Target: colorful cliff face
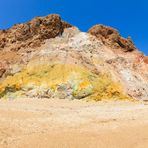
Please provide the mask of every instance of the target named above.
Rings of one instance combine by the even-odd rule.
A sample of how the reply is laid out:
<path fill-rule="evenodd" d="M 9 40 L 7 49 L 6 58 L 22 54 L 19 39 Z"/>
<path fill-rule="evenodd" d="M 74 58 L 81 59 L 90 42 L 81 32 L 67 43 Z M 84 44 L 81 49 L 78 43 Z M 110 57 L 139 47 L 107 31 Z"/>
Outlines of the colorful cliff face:
<path fill-rule="evenodd" d="M 119 83 L 115 82 L 111 79 L 110 75 L 106 74 L 101 74 L 97 75 L 84 68 L 77 65 L 59 64 L 47 64 L 43 64 L 33 65 L 29 65 L 20 72 L 19 72 L 12 76 L 8 76 L 3 82 L 0 87 L 0 91 L 1 97 L 10 98 L 30 97 L 45 98 L 55 98 L 53 97 L 64 99 L 64 98 L 75 99 L 79 99 L 86 98 L 95 100 L 110 99 L 128 99 L 130 98 L 123 94 L 123 91 L 121 86 Z"/>
<path fill-rule="evenodd" d="M 90 30 L 90 34 L 88 33 L 81 32 L 75 27 L 73 27 L 66 23 L 61 21 L 63 27 L 63 31 L 59 34 L 58 32 L 54 37 L 50 37 L 50 32 L 48 31 L 46 38 L 42 38 L 42 42 L 38 45 L 33 34 L 28 37 L 25 34 L 25 41 L 21 42 L 21 40 L 17 41 L 17 43 L 20 48 L 16 50 L 12 50 L 12 46 L 15 48 L 16 43 L 8 44 L 8 46 L 4 46 L 0 54 L 0 98 L 19 98 L 23 97 L 48 98 L 75 99 L 80 99 L 103 100 L 118 99 L 122 100 L 135 98 L 136 99 L 148 99 L 148 66 L 146 60 L 147 58 L 140 53 L 130 41 L 118 36 L 118 41 L 125 45 L 121 47 L 119 43 L 118 49 L 111 45 L 116 43 L 111 39 L 110 32 L 107 38 L 109 30 L 111 30 L 113 35 L 118 33 L 110 28 L 103 27 L 103 31 L 94 28 Z M 42 34 L 47 28 L 51 30 L 53 22 L 57 23 L 53 17 L 46 17 L 46 19 L 42 18 L 38 27 L 42 27 L 35 36 Z M 30 40 L 38 46 L 28 46 Z M 44 29 L 43 24 L 48 21 L 49 26 L 47 25 Z M 21 46 L 23 42 L 26 46 Z M 31 26 L 33 21 L 28 24 Z M 10 36 L 13 36 L 12 31 Z M 109 41 L 109 44 L 105 43 Z M 92 33 L 96 32 L 96 34 Z"/>

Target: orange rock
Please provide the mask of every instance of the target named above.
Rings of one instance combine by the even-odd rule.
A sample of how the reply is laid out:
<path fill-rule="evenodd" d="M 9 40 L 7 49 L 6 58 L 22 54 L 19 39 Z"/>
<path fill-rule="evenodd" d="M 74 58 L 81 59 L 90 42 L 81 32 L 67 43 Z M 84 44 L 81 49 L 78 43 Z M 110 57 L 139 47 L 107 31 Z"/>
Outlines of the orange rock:
<path fill-rule="evenodd" d="M 102 25 L 96 25 L 92 27 L 88 32 L 89 33 L 92 35 L 96 36 L 99 40 L 103 40 L 101 41 L 106 45 L 111 46 L 113 48 L 120 48 L 124 51 L 126 52 L 135 50 L 136 48 L 133 43 L 130 37 L 129 37 L 126 39 L 120 36 L 120 35 L 117 30 L 114 29 L 114 28 Z"/>
<path fill-rule="evenodd" d="M 37 47 L 44 43 L 43 41 L 46 39 L 53 38 L 61 34 L 62 34 L 63 30 L 66 28 L 72 27 L 73 26 L 61 20 L 60 16 L 55 14 L 52 14 L 45 17 L 37 17 L 30 21 L 30 22 L 23 24 L 19 24 L 15 25 L 11 28 L 7 30 L 0 30 L 0 48 L 1 50 L 7 47 L 11 48 L 12 46 L 12 49 L 17 51 L 17 50 L 21 49 L 22 45 L 24 47 Z M 18 48 L 13 48 L 12 45 L 16 45 L 14 46 Z M 23 42 L 24 44 L 21 43 Z"/>

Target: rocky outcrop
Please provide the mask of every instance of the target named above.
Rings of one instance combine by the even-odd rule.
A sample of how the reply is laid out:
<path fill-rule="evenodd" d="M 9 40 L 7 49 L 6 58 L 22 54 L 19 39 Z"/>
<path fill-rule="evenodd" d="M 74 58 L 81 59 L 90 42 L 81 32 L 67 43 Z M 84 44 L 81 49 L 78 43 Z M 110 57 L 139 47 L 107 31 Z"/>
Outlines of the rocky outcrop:
<path fill-rule="evenodd" d="M 21 48 L 22 48 L 33 47 L 31 48 L 39 47 L 46 39 L 53 38 L 57 36 L 62 34 L 65 28 L 67 28 L 71 27 L 71 25 L 61 20 L 60 16 L 58 15 L 53 14 L 45 17 L 37 17 L 32 20 L 29 22 L 28 23 L 15 25 L 11 28 L 7 30 L 1 30 L 0 33 L 0 50 L 7 49 L 17 51 Z"/>
<path fill-rule="evenodd" d="M 135 47 L 133 42 L 131 38 L 129 37 L 126 39 L 120 36 L 119 32 L 116 30 L 110 27 L 102 25 L 96 25 L 94 26 L 87 32 L 95 36 L 100 40 L 106 45 L 112 47 L 110 48 L 121 49 L 126 52 L 132 51 L 136 49 L 136 47 Z"/>

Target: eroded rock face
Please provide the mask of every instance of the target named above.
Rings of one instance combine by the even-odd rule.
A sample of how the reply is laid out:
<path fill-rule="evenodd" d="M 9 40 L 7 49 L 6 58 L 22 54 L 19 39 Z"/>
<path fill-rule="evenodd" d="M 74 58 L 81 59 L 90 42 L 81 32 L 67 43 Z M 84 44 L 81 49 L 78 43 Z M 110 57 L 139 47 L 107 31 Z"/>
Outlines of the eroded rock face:
<path fill-rule="evenodd" d="M 134 44 L 130 37 L 129 37 L 126 39 L 120 36 L 119 32 L 116 30 L 110 27 L 102 25 L 96 25 L 94 26 L 87 32 L 95 36 L 100 40 L 102 40 L 102 42 L 106 45 L 116 49 L 119 48 L 117 49 L 121 49 L 126 52 L 135 50 L 137 48 L 134 45 Z"/>
<path fill-rule="evenodd" d="M 32 20 L 29 22 L 24 24 L 20 24 L 16 25 L 11 28 L 7 30 L 0 31 L 0 50 L 2 50 L 6 48 L 9 48 L 9 50 L 19 50 L 20 48 L 33 47 L 39 47 L 46 39 L 53 38 L 57 36 L 62 34 L 65 27 L 66 28 L 71 27 L 71 25 L 61 20 L 60 16 L 58 15 L 53 14 L 45 17 L 37 17 Z"/>
<path fill-rule="evenodd" d="M 36 47 L 31 45 L 22 47 L 18 50 L 8 51 L 5 47 L 0 54 L 0 76 L 4 78 L 0 82 L 0 97 L 12 98 L 21 97 L 49 98 L 72 99 L 82 99 L 86 98 L 95 100 L 112 99 L 119 99 L 121 100 L 134 98 L 135 99 L 148 100 L 148 58 L 137 50 L 129 39 L 123 39 L 116 30 L 108 27 L 95 28 L 90 30 L 91 33 L 86 33 L 79 31 L 79 29 L 59 20 L 59 17 L 54 15 L 49 15 L 50 17 L 41 18 L 39 17 L 34 19 L 28 24 L 18 26 L 24 27 L 25 32 L 19 31 L 17 33 L 17 37 L 13 36 L 17 41 L 18 45 L 30 42 L 36 43 Z M 42 44 L 37 44 L 37 37 L 42 38 L 44 42 L 39 42 Z M 6 45 L 12 47 L 13 43 Z M 56 28 L 52 30 L 51 27 L 52 25 Z M 54 25 L 55 22 L 60 25 Z M 12 28 L 15 33 L 16 29 Z M 32 32 L 28 29 L 28 25 Z"/>

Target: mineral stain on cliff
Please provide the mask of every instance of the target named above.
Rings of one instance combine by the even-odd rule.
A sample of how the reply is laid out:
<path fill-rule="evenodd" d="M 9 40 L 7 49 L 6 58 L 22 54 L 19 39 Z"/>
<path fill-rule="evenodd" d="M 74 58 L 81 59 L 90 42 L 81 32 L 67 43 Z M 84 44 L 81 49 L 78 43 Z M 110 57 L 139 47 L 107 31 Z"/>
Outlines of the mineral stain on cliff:
<path fill-rule="evenodd" d="M 46 64 L 48 65 L 37 65 L 33 67 L 29 67 L 21 72 L 14 75 L 15 76 L 10 76 L 5 79 L 2 84 L 0 90 L 1 97 L 12 98 L 29 96 L 27 97 L 48 98 L 55 97 L 59 98 L 80 99 L 86 98 L 91 99 L 98 101 L 98 100 L 111 99 L 130 99 L 130 97 L 125 96 L 122 91 L 121 85 L 116 82 L 116 83 L 111 79 L 109 75 L 105 74 L 95 75 L 97 74 L 92 73 L 86 69 L 79 67 L 75 65 L 60 64 L 54 65 L 50 65 Z"/>

